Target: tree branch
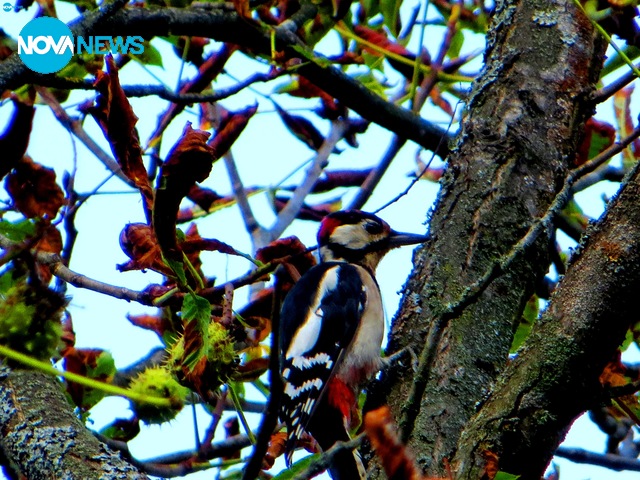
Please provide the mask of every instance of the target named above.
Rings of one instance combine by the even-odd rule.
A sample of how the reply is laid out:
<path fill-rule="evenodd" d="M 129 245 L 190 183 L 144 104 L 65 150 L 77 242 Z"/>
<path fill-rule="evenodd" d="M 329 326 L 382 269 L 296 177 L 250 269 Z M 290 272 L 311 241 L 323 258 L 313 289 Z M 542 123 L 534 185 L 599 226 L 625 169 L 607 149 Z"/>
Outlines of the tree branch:
<path fill-rule="evenodd" d="M 89 12 L 72 25 L 73 35 L 137 35 L 151 38 L 155 36 L 178 35 L 201 36 L 224 42 L 234 43 L 271 58 L 271 35 L 269 31 L 261 31 L 234 13 L 220 9 L 210 10 L 194 8 L 185 9 L 169 8 L 148 9 L 130 8 L 118 12 L 106 20 L 97 12 Z M 390 103 L 338 69 L 326 64 L 326 60 L 309 52 L 310 58 L 303 57 L 304 62 L 296 69 L 296 73 L 302 75 L 361 116 L 413 141 L 427 149 L 434 150 L 443 158 L 448 155 L 448 141 L 440 142 L 441 138 L 450 138 L 445 131 L 407 110 Z M 27 83 L 47 84 L 48 75 L 40 75 L 29 70 L 15 54 L 0 64 L 0 91 L 16 88 Z M 301 10 L 275 29 L 277 43 L 276 48 L 285 52 L 288 58 L 300 58 L 301 41 L 294 33 L 297 25 L 306 18 L 306 10 Z M 306 3 L 305 8 L 317 7 Z"/>
<path fill-rule="evenodd" d="M 580 463 L 585 463 L 603 467 L 618 471 L 626 470 L 627 471 L 640 471 L 640 461 L 637 459 L 624 457 L 612 454 L 601 454 L 576 448 L 559 447 L 555 453 L 556 456 L 567 459 L 573 462 Z"/>
<path fill-rule="evenodd" d="M 39 372 L 10 368 L 0 365 L 0 448 L 14 469 L 29 479 L 60 478 L 83 480 L 90 478 L 122 478 L 141 480 L 148 478 L 97 440 L 73 413 L 58 381 L 53 377 Z"/>
<path fill-rule="evenodd" d="M 275 240 L 281 236 L 285 229 L 289 226 L 299 213 L 307 196 L 312 190 L 327 164 L 329 157 L 337 144 L 343 137 L 348 125 L 345 121 L 338 120 L 332 123 L 331 131 L 314 158 L 310 166 L 302 183 L 297 187 L 292 196 L 285 206 L 279 213 L 273 226 L 269 229 L 269 233 L 271 240 Z"/>
<path fill-rule="evenodd" d="M 633 175 L 610 206 L 608 211 L 596 225 L 588 230 L 583 246 L 575 255 L 571 265 L 539 322 L 535 326 L 525 348 L 506 369 L 491 396 L 463 433 L 454 462 L 459 468 L 457 478 L 476 478 L 485 461 L 481 452 L 488 449 L 500 458 L 500 469 L 515 474 L 522 474 L 523 480 L 540 478 L 550 458 L 575 418 L 593 405 L 604 393 L 599 377 L 605 365 L 612 357 L 621 343 L 635 314 L 635 293 L 640 285 L 640 211 L 636 200 L 640 192 L 640 168 L 636 165 Z"/>

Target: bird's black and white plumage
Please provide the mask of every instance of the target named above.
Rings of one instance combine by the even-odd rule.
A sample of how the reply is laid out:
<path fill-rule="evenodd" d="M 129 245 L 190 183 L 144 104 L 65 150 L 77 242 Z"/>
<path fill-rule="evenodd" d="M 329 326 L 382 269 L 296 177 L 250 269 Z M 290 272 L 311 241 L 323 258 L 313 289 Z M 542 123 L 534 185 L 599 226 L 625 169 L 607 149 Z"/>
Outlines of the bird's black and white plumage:
<path fill-rule="evenodd" d="M 397 233 L 376 216 L 361 211 L 346 211 L 328 215 L 322 223 L 317 237 L 323 262 L 308 271 L 296 284 L 284 300 L 281 315 L 280 354 L 284 392 L 281 416 L 287 427 L 287 462 L 291 463 L 291 454 L 305 432 L 309 432 L 324 451 L 339 441 L 349 440 L 349 432 L 359 418 L 357 398 L 361 385 L 378 371 L 382 362 L 380 355 L 384 329 L 384 316 L 380 291 L 374 276 L 376 266 L 387 251 L 397 246 L 425 241 L 426 236 Z M 342 452 L 335 457 L 330 473 L 334 480 L 354 480 L 364 477 L 364 469 L 357 452 Z"/>

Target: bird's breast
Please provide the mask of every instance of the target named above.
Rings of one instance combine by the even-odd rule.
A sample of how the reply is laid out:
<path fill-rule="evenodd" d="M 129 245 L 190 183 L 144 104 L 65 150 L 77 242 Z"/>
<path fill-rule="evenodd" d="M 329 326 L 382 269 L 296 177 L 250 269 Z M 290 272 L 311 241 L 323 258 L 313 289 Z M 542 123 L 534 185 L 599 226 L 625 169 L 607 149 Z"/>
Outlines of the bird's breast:
<path fill-rule="evenodd" d="M 364 268 L 357 266 L 363 282 L 363 286 L 366 296 L 366 300 L 362 312 L 361 320 L 354 337 L 347 351 L 344 356 L 344 360 L 340 366 L 337 377 L 349 385 L 355 387 L 360 385 L 378 372 L 382 366 L 381 349 L 384 332 L 384 312 L 379 287 L 371 274 Z"/>

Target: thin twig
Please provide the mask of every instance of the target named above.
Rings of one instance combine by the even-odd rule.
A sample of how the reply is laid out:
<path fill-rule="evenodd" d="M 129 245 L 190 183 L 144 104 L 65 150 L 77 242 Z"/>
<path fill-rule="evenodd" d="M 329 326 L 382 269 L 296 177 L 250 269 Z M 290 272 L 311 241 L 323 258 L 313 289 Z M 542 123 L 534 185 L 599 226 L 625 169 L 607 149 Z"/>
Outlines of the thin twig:
<path fill-rule="evenodd" d="M 232 188 L 235 197 L 246 229 L 250 235 L 253 243 L 252 250 L 254 252 L 263 247 L 268 243 L 264 228 L 258 223 L 249 203 L 247 192 L 243 184 L 230 149 L 224 156 L 224 161 Z"/>
<path fill-rule="evenodd" d="M 338 454 L 345 451 L 351 451 L 360 446 L 365 438 L 365 433 L 362 433 L 350 440 L 345 442 L 340 441 L 335 443 L 330 449 L 323 453 L 314 461 L 310 464 L 308 468 L 293 478 L 293 480 L 307 480 L 323 472 L 332 465 L 334 457 Z"/>
<path fill-rule="evenodd" d="M 556 450 L 555 455 L 569 460 L 576 463 L 584 463 L 599 466 L 618 471 L 624 470 L 629 471 L 640 471 L 640 461 L 637 459 L 624 457 L 612 454 L 601 454 L 576 448 L 561 447 Z"/>
<path fill-rule="evenodd" d="M 145 305 L 152 305 L 148 300 L 144 292 L 136 291 L 123 287 L 116 286 L 95 280 L 86 276 L 73 271 L 65 266 L 60 256 L 56 254 L 42 251 L 31 250 L 31 252 L 39 263 L 48 267 L 55 276 L 78 288 L 82 288 L 87 289 L 128 301 L 135 301 Z M 7 249 L 21 249 L 21 244 L 14 242 L 3 235 L 0 235 L 0 248 Z"/>
<path fill-rule="evenodd" d="M 278 278 L 278 272 L 276 272 L 271 316 L 272 320 L 271 329 L 271 348 L 269 364 L 270 396 L 259 429 L 258 439 L 251 456 L 245 467 L 242 480 L 252 480 L 257 477 L 262 467 L 264 457 L 268 449 L 270 439 L 277 425 L 280 408 L 282 400 L 284 385 L 280 374 L 279 357 L 279 342 L 280 314 L 281 288 Z M 284 269 L 281 265 L 279 269 Z"/>
<path fill-rule="evenodd" d="M 361 209 L 369 199 L 371 195 L 388 169 L 392 162 L 406 142 L 406 138 L 399 137 L 398 135 L 394 135 L 385 153 L 376 168 L 371 171 L 362 185 L 355 197 L 349 205 L 348 209 Z"/>
<path fill-rule="evenodd" d="M 268 232 L 272 240 L 279 238 L 297 216 L 304 203 L 304 201 L 321 175 L 328 162 L 329 157 L 337 143 L 342 139 L 347 129 L 347 122 L 340 120 L 333 122 L 331 131 L 318 151 L 302 183 L 294 192 L 291 198 L 279 213 L 275 222 Z"/>
<path fill-rule="evenodd" d="M 48 104 L 57 120 L 70 132 L 74 135 L 87 147 L 106 168 L 124 182 L 133 187 L 135 186 L 131 180 L 123 173 L 118 163 L 91 138 L 82 127 L 80 121 L 71 117 L 47 88 L 41 87 L 35 87 L 38 93 L 44 101 Z"/>
<path fill-rule="evenodd" d="M 630 70 L 609 84 L 597 91 L 592 96 L 592 100 L 595 105 L 602 103 L 612 96 L 621 89 L 638 78 L 633 70 Z M 639 63 L 637 67 L 640 67 Z"/>
<path fill-rule="evenodd" d="M 260 82 L 267 82 L 277 77 L 279 74 L 267 73 L 255 73 L 247 78 L 238 82 L 232 86 L 206 93 L 190 92 L 183 93 L 172 91 L 163 85 L 122 85 L 122 89 L 127 97 L 136 97 L 155 96 L 168 101 L 179 104 L 190 104 L 219 101 L 234 95 L 253 84 Z M 96 90 L 97 86 L 90 80 L 65 78 L 59 77 L 46 78 L 46 87 L 73 90 Z"/>

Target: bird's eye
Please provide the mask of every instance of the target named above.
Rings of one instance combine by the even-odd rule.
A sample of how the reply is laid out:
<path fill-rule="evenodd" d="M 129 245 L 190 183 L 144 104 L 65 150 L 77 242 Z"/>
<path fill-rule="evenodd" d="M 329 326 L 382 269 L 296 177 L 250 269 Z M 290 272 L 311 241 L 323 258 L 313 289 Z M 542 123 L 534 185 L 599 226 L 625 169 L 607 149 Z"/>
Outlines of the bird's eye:
<path fill-rule="evenodd" d="M 374 222 L 366 222 L 364 226 L 365 230 L 370 234 L 374 235 L 379 234 L 383 232 L 383 227 L 381 224 Z"/>

